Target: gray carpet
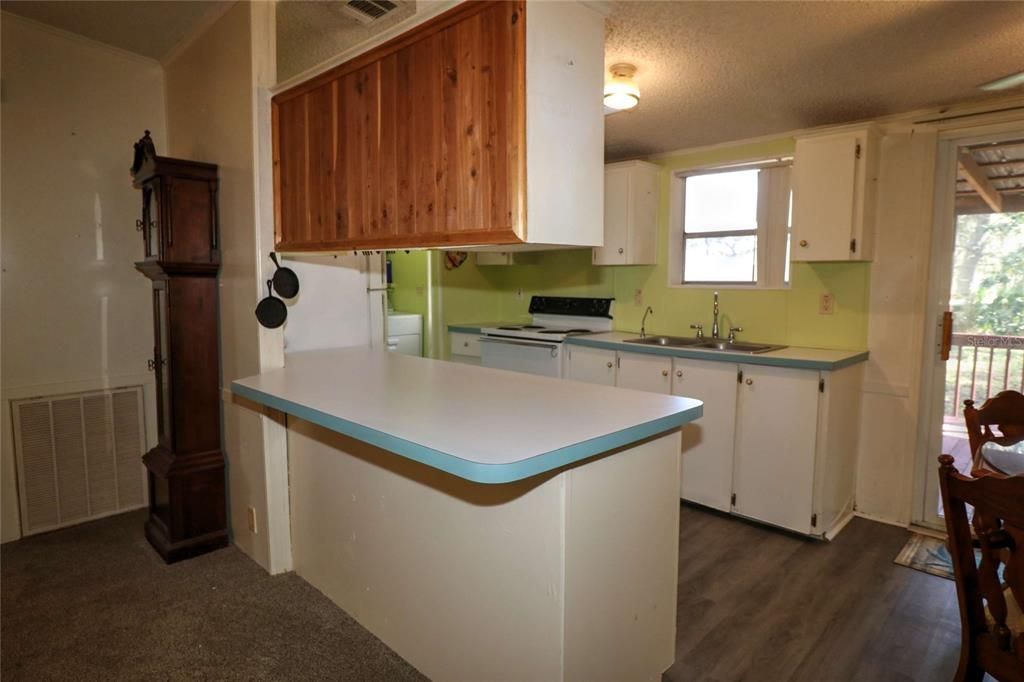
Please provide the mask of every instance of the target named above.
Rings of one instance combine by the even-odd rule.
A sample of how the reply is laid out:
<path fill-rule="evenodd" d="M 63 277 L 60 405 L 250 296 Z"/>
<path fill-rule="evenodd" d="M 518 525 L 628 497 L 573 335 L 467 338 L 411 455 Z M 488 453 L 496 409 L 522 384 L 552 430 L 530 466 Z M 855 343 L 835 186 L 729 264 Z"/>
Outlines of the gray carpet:
<path fill-rule="evenodd" d="M 294 574 L 271 577 L 236 548 L 232 547 L 167 567 L 146 543 L 142 531 L 144 512 L 134 512 L 3 545 L 0 554 L 2 573 L 0 592 L 0 677 L 4 680 L 264 679 L 285 680 L 421 680 L 425 678 L 334 604 Z"/>

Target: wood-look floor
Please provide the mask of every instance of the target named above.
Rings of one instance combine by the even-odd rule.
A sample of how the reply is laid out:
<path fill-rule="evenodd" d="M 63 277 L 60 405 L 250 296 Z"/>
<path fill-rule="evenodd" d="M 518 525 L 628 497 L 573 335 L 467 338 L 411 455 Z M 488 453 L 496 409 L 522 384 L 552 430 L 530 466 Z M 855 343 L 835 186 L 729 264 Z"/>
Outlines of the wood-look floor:
<path fill-rule="evenodd" d="M 133 512 L 2 546 L 0 680 L 89 679 L 147 679 L 417 680 L 423 677 L 366 630 L 294 574 L 269 576 L 234 547 L 171 566 L 163 565 L 142 536 L 143 512 Z M 787 680 L 950 681 L 959 652 L 959 622 L 953 582 L 892 564 L 908 535 L 905 530 L 857 519 L 831 544 L 810 541 L 684 505 L 681 514 L 677 663 L 663 676 L 666 681 L 700 680 L 773 682 Z"/>
<path fill-rule="evenodd" d="M 954 582 L 893 564 L 893 560 L 909 536 L 906 530 L 855 518 L 833 543 L 811 541 L 684 505 L 681 510 L 677 648 L 676 663 L 664 676 L 665 681 L 803 680 L 816 682 L 858 680 L 877 682 L 892 680 L 945 681 L 953 678 L 960 649 L 960 625 Z"/>

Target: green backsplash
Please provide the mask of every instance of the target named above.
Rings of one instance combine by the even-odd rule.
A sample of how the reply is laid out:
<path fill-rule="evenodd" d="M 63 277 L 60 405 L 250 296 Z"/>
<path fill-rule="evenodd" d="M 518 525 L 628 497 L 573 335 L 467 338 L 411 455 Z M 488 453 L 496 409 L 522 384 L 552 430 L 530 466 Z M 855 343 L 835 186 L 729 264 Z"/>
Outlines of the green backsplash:
<path fill-rule="evenodd" d="M 451 271 L 438 266 L 444 325 L 493 321 L 516 321 L 526 319 L 530 295 L 615 297 L 615 329 L 637 332 L 645 306 L 651 306 L 655 312 L 648 320 L 648 332 L 689 336 L 691 323 L 702 323 L 710 331 L 713 288 L 669 287 L 668 278 L 669 185 L 672 171 L 793 154 L 794 139 L 783 138 L 766 142 L 702 151 L 652 160 L 664 168 L 659 229 L 658 265 L 651 266 L 592 266 L 590 250 L 566 250 L 538 253 L 536 264 L 509 266 L 478 266 L 473 255 L 459 268 Z M 867 347 L 867 310 L 870 263 L 793 263 L 789 290 L 720 289 L 723 330 L 730 324 L 745 328 L 740 337 L 763 342 L 823 348 L 860 349 Z M 418 312 L 425 303 L 426 270 L 429 259 L 425 251 L 393 256 L 394 283 L 393 302 L 395 309 Z M 834 314 L 818 314 L 819 295 L 828 292 L 834 296 Z"/>

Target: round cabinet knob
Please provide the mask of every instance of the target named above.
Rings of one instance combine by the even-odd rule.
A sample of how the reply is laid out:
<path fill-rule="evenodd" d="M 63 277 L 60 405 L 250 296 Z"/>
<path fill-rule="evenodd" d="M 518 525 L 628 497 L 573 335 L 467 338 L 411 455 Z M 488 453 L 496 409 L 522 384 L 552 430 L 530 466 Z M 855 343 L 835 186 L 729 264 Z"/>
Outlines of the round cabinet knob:
<path fill-rule="evenodd" d="M 749 386 L 753 384 L 753 380 L 749 378 L 748 377 L 745 381 L 745 383 Z"/>
<path fill-rule="evenodd" d="M 613 367 L 614 363 L 610 361 L 609 360 L 606 365 L 609 369 Z"/>
<path fill-rule="evenodd" d="M 799 242 L 799 246 L 803 247 L 807 247 L 809 245 L 808 244 L 807 240 L 800 240 Z"/>
<path fill-rule="evenodd" d="M 464 341 L 463 346 L 468 348 L 468 341 Z"/>
<path fill-rule="evenodd" d="M 683 374 L 681 370 L 677 370 L 675 374 L 676 374 L 676 377 L 681 378 Z"/>
<path fill-rule="evenodd" d="M 623 254 L 624 252 L 624 248 L 619 248 L 618 251 L 619 254 Z"/>
<path fill-rule="evenodd" d="M 662 370 L 662 375 L 663 377 L 667 377 L 669 375 L 669 371 L 667 370 Z"/>

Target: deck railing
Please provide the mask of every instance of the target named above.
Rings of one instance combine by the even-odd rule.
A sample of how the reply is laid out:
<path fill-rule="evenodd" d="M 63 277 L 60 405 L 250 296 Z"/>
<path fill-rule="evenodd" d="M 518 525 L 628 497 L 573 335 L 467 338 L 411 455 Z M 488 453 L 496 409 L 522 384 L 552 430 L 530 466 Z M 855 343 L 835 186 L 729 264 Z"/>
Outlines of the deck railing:
<path fill-rule="evenodd" d="M 962 413 L 963 401 L 969 399 L 981 401 L 1001 391 L 1010 389 L 1024 392 L 1024 336 L 1009 336 L 953 333 L 950 358 L 947 364 L 946 399 L 946 416 L 957 417 Z"/>

